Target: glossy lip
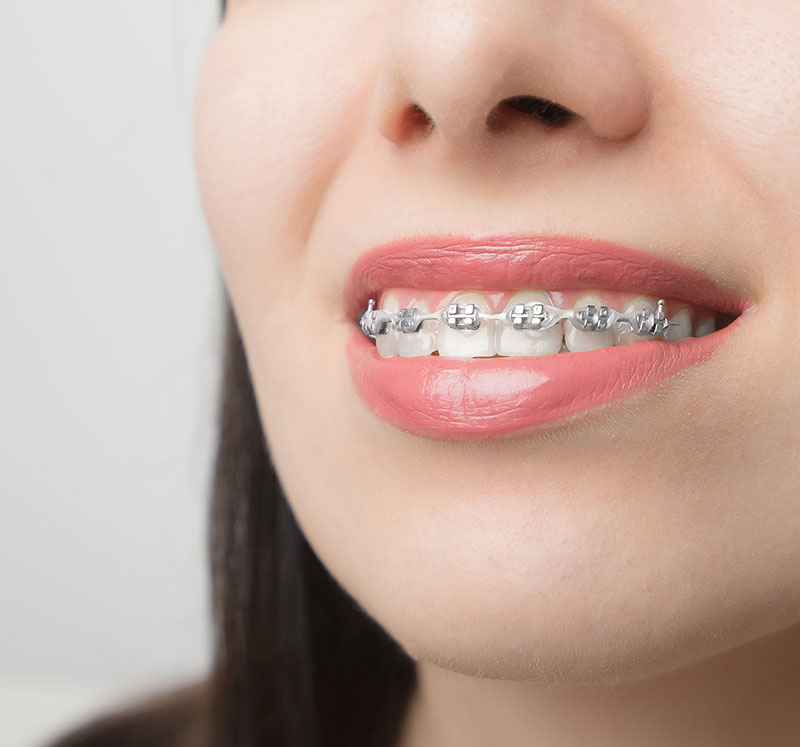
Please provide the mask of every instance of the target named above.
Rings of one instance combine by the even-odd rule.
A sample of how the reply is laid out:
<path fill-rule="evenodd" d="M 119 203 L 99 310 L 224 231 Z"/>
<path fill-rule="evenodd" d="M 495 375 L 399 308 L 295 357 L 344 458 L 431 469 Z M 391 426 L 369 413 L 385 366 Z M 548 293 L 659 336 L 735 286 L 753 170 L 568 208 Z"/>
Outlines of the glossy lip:
<path fill-rule="evenodd" d="M 563 289 L 594 288 L 645 293 L 684 301 L 727 313 L 742 313 L 751 302 L 739 291 L 726 289 L 706 274 L 670 260 L 600 240 L 573 239 L 564 237 L 525 237 L 517 236 L 475 239 L 446 236 L 414 239 L 403 239 L 373 248 L 360 257 L 352 268 L 344 293 L 346 314 L 353 319 L 365 307 L 368 299 L 389 288 L 399 286 L 448 290 L 477 289 L 509 290 L 525 288 Z"/>
<path fill-rule="evenodd" d="M 723 287 L 706 274 L 678 263 L 604 241 L 546 237 L 513 237 L 484 239 L 445 237 L 400 240 L 368 251 L 354 264 L 345 292 L 346 310 L 355 323 L 346 348 L 354 388 L 376 416 L 406 431 L 432 437 L 504 436 L 538 429 L 614 401 L 648 387 L 706 359 L 735 332 L 742 317 L 712 335 L 673 342 L 656 340 L 586 352 L 527 357 L 452 359 L 435 356 L 381 359 L 374 345 L 360 331 L 354 321 L 368 298 L 390 287 L 402 286 L 432 289 L 543 289 L 593 288 L 637 292 L 684 301 L 725 313 L 743 314 L 752 302 L 740 292 Z"/>

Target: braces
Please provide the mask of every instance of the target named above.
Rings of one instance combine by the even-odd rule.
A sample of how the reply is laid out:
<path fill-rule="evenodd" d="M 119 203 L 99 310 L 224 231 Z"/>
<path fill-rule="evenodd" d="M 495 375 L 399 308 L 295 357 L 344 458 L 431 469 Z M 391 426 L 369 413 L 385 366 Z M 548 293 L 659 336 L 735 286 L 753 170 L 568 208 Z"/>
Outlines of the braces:
<path fill-rule="evenodd" d="M 474 303 L 459 304 L 455 302 L 437 312 L 423 313 L 416 307 L 402 308 L 395 312 L 375 308 L 375 299 L 369 298 L 367 309 L 361 312 L 357 319 L 361 331 L 373 341 L 378 335 L 387 334 L 393 329 L 405 334 L 418 332 L 424 322 L 437 321 L 446 323 L 450 328 L 458 330 L 478 330 L 483 320 L 505 320 L 514 330 L 545 330 L 566 319 L 580 330 L 590 332 L 603 332 L 615 325 L 622 332 L 627 324 L 628 330 L 637 336 L 666 339 L 668 328 L 681 326 L 669 320 L 664 313 L 664 300 L 659 298 L 656 310 L 645 308 L 630 316 L 603 305 L 590 304 L 572 309 L 564 309 L 541 302 L 516 303 L 502 312 L 492 314 L 481 311 Z"/>

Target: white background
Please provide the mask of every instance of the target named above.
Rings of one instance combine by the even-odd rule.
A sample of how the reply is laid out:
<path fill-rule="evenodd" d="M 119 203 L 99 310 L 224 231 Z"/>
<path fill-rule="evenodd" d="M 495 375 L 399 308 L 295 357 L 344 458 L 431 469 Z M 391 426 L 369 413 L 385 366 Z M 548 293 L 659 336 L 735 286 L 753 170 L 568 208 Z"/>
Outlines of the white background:
<path fill-rule="evenodd" d="M 0 29 L 0 217 L 0 744 L 9 747 L 32 745 L 114 702 L 204 675 L 209 659 L 206 521 L 218 373 L 221 295 L 217 267 L 194 185 L 191 133 L 192 97 L 198 66 L 216 23 L 216 3 L 208 0 L 44 0 L 5 4 Z"/>

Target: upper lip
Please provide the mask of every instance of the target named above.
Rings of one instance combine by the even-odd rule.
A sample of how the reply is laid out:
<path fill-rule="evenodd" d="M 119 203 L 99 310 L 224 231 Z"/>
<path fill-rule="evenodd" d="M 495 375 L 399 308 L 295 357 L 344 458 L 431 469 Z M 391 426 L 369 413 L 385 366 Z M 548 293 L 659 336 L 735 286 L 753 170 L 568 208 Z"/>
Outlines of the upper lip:
<path fill-rule="evenodd" d="M 672 260 L 598 239 L 582 239 L 559 236 L 517 236 L 478 238 L 443 236 L 400 239 L 370 249 L 359 258 L 352 267 L 345 290 L 345 305 L 348 316 L 354 318 L 366 305 L 367 300 L 392 287 L 451 290 L 471 289 L 510 290 L 521 288 L 539 288 L 552 290 L 589 288 L 636 292 L 683 301 L 725 313 L 740 315 L 752 302 L 741 290 L 726 287 L 704 272 Z"/>

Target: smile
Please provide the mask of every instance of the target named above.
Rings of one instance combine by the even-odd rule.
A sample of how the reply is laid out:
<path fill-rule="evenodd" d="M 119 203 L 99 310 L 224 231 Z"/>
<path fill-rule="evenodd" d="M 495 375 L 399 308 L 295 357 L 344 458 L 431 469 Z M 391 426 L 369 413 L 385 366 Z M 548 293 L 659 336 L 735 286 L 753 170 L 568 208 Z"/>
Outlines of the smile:
<path fill-rule="evenodd" d="M 703 273 L 660 257 L 603 242 L 550 238 L 483 240 L 445 239 L 397 242 L 367 252 L 352 269 L 346 295 L 348 311 L 357 324 L 346 346 L 354 388 L 374 414 L 402 430 L 433 437 L 498 436 L 522 433 L 561 421 L 656 384 L 682 370 L 706 360 L 731 336 L 751 301 Z M 454 286 L 477 290 L 453 291 Z"/>

